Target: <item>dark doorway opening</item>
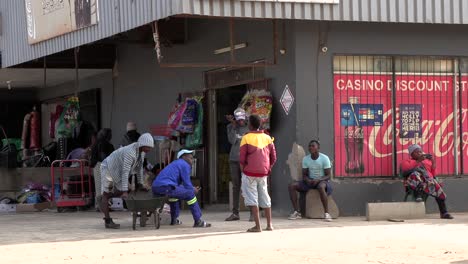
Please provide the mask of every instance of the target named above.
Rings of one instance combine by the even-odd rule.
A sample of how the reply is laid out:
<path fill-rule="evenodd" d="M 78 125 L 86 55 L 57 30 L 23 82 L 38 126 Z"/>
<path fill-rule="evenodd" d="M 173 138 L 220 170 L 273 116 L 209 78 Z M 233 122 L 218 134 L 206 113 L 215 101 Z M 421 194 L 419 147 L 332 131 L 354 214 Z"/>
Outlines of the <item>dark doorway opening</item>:
<path fill-rule="evenodd" d="M 230 180 L 229 155 L 231 146 L 228 140 L 227 133 L 227 128 L 228 122 L 225 115 L 233 115 L 234 110 L 237 108 L 247 90 L 247 85 L 239 85 L 216 90 L 216 100 L 217 118 L 216 122 L 217 128 L 217 155 L 218 159 L 217 170 L 217 203 L 229 203 L 229 184 Z"/>

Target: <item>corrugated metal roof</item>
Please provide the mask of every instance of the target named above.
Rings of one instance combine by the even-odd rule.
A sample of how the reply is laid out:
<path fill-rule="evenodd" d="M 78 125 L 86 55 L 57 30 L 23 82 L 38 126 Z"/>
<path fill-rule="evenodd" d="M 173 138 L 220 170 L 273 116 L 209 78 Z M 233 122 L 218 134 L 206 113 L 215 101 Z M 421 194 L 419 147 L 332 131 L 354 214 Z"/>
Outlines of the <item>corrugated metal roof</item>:
<path fill-rule="evenodd" d="M 190 14 L 208 16 L 222 16 L 252 18 L 264 18 L 314 20 L 369 22 L 425 23 L 468 24 L 468 0 L 340 0 L 340 4 L 324 4 L 273 2 L 247 2 L 236 0 L 227 0 L 223 1 L 215 0 L 187 0 L 183 1 L 182 10 L 176 10 L 176 13 Z"/>
<path fill-rule="evenodd" d="M 0 0 L 0 8 L 3 17 L 2 26 L 3 34 L 0 39 L 0 47 L 2 51 L 2 66 L 7 67 L 96 41 L 140 26 L 161 18 L 178 14 L 225 17 L 291 19 L 337 21 L 372 22 L 463 24 L 468 24 L 468 0 L 340 0 L 340 4 L 324 4 L 272 2 L 246 2 L 238 0 L 99 0 L 99 24 L 33 45 L 28 45 L 25 6 L 24 0 Z"/>

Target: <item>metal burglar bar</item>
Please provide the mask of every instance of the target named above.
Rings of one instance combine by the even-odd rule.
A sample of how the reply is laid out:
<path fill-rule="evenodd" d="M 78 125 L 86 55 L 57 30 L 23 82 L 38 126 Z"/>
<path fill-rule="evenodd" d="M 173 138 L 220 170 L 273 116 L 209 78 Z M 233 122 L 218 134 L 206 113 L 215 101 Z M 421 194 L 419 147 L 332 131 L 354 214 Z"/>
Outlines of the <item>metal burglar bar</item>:
<path fill-rule="evenodd" d="M 381 56 L 334 56 L 334 78 L 335 142 L 335 176 L 344 177 L 392 176 L 391 153 L 392 155 L 392 141 L 384 138 L 392 135 L 385 132 L 391 128 L 391 118 L 386 111 L 391 108 L 391 61 L 391 57 Z"/>
<path fill-rule="evenodd" d="M 454 175 L 456 171 L 466 173 L 468 134 L 468 125 L 466 119 L 468 108 L 468 59 L 457 60 L 453 58 L 421 56 L 402 56 L 398 57 L 376 56 L 334 56 L 335 161 L 335 176 L 340 177 L 389 177 L 397 175 L 400 162 L 409 158 L 407 147 L 412 144 L 420 144 L 425 152 L 433 154 L 437 162 L 439 175 Z"/>
<path fill-rule="evenodd" d="M 458 111 L 459 117 L 458 121 L 459 132 L 458 137 L 459 135 L 458 145 L 460 161 L 459 166 L 459 172 L 462 174 L 468 174 L 468 119 L 467 121 L 468 113 L 468 58 L 460 58 L 458 65 L 458 81 L 457 85 L 459 98 L 458 96 L 459 107 Z"/>
<path fill-rule="evenodd" d="M 397 122 L 396 127 L 397 143 L 397 163 L 409 158 L 407 151 L 408 146 L 415 143 L 421 145 L 425 152 L 433 154 L 438 167 L 437 171 L 439 175 L 451 175 L 455 174 L 454 165 L 454 156 L 453 147 L 455 142 L 453 136 L 454 128 L 453 124 L 454 116 L 454 80 L 453 59 L 436 57 L 396 57 L 395 62 L 395 73 L 397 77 L 395 85 L 396 95 Z"/>

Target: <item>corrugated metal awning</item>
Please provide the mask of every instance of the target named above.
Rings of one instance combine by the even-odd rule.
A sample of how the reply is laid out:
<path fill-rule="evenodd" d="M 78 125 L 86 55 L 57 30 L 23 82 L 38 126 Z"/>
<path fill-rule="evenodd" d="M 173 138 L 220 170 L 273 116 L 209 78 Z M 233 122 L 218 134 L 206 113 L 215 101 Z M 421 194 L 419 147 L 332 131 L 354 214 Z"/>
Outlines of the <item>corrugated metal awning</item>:
<path fill-rule="evenodd" d="M 94 42 L 135 28 L 165 17 L 182 14 L 191 15 L 226 17 L 311 20 L 395 23 L 428 23 L 451 24 L 468 24 L 468 0 L 340 0 L 340 4 L 320 4 L 302 3 L 242 1 L 238 0 L 139 0 L 135 1 L 125 0 L 99 0 L 99 24 L 33 45 L 28 45 L 25 5 L 24 0 L 0 0 L 0 10 L 2 14 L 2 35 L 0 39 L 0 47 L 2 51 L 2 67 L 8 67 L 82 45 Z"/>
<path fill-rule="evenodd" d="M 227 0 L 223 1 L 215 0 L 187 0 L 182 2 L 181 10 L 177 10 L 177 13 L 193 14 L 207 16 L 224 16 L 233 17 L 256 18 L 294 19 L 305 20 L 347 21 L 360 22 L 386 22 L 409 23 L 429 23 L 452 24 L 468 24 L 468 0 L 339 0 L 339 4 L 290 3 L 286 2 L 278 2 Z"/>

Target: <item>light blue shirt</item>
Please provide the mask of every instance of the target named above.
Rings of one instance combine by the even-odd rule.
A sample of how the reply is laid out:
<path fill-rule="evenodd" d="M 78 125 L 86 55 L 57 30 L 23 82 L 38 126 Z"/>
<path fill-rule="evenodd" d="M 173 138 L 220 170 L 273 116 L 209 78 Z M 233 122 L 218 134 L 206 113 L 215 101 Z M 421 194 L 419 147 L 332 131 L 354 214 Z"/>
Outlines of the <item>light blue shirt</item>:
<path fill-rule="evenodd" d="M 309 178 L 316 180 L 319 179 L 323 178 L 325 175 L 324 170 L 327 169 L 331 168 L 331 163 L 329 158 L 326 154 L 319 153 L 319 157 L 315 160 L 312 159 L 310 154 L 304 157 L 302 163 L 302 168 L 305 169 L 309 169 Z"/>

